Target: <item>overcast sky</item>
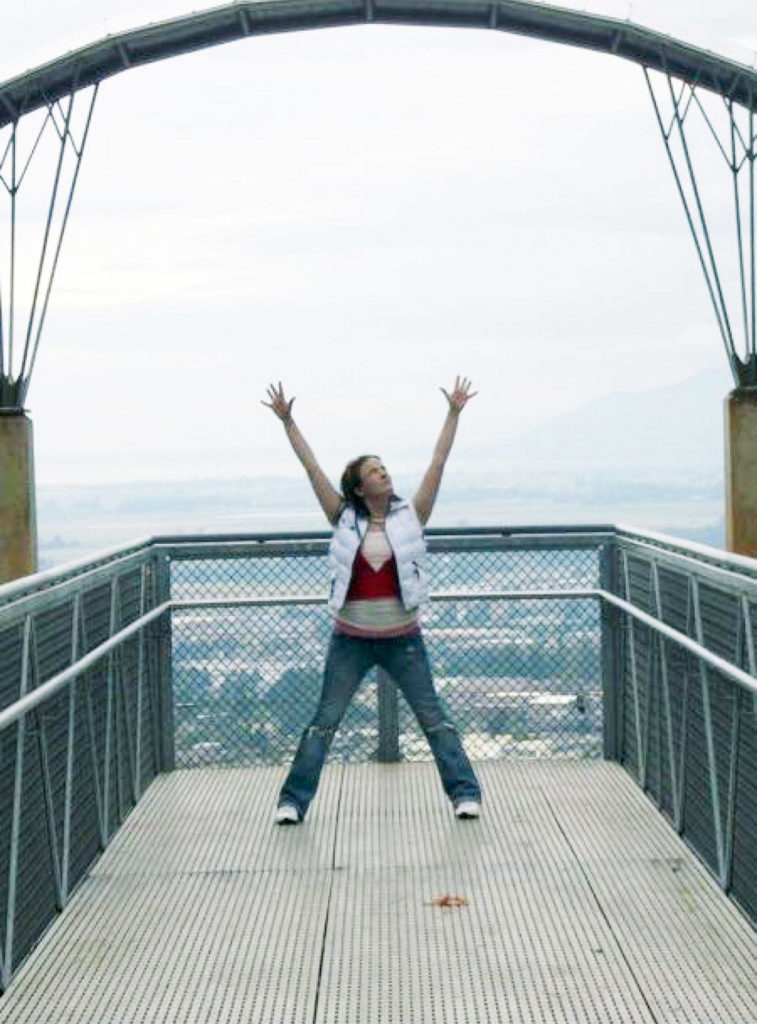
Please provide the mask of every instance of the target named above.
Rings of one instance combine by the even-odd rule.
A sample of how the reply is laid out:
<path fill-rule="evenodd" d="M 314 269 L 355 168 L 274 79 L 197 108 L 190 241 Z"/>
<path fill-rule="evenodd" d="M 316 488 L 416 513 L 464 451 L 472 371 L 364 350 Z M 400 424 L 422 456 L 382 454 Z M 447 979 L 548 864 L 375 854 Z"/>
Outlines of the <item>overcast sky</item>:
<path fill-rule="evenodd" d="M 458 456 L 461 460 L 604 393 L 666 385 L 708 370 L 730 386 L 723 349 L 640 68 L 617 58 L 502 33 L 373 25 L 253 38 L 121 74 L 102 84 L 28 401 L 35 427 L 38 481 L 297 472 L 276 421 L 259 403 L 268 380 L 281 378 L 296 397 L 297 418 L 332 477 L 359 450 L 379 451 L 392 465 L 413 466 L 431 446 L 445 409 L 438 389 L 463 371 L 481 388 L 462 425 Z M 151 0 L 33 0 L 17 11 L 0 44 L 0 77 L 6 78 L 110 32 L 192 10 L 186 3 Z M 757 4 L 744 0 L 660 0 L 630 5 L 630 17 L 753 63 L 757 42 Z M 716 236 L 727 227 L 728 174 L 714 148 L 702 164 L 704 184 L 711 188 Z M 629 4 L 595 1 L 588 8 L 626 18 Z"/>

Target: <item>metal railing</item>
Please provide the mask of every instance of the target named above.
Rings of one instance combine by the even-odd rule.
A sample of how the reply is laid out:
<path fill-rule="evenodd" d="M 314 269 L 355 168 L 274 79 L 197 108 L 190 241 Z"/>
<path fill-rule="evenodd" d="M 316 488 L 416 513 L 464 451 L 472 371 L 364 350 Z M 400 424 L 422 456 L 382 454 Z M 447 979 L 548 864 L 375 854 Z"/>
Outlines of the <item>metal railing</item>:
<path fill-rule="evenodd" d="M 617 625 L 610 629 L 616 648 L 612 655 L 617 667 L 617 756 L 713 872 L 722 886 L 757 922 L 757 804 L 754 797 L 757 780 L 757 666 L 755 662 L 755 631 L 757 627 L 757 562 L 662 542 L 654 536 L 619 530 L 613 557 L 613 592 L 602 597 Z"/>
<path fill-rule="evenodd" d="M 600 617 L 596 593 L 599 582 L 601 545 L 612 533 L 578 531 L 568 535 L 505 534 L 501 531 L 429 533 L 432 600 L 424 622 L 424 633 L 440 692 L 473 757 L 602 755 L 602 702 Z M 324 534 L 259 540 L 158 542 L 156 547 L 170 563 L 177 764 L 283 762 L 291 758 L 294 743 L 315 710 L 330 624 L 323 597 L 329 588 Z M 357 760 L 431 757 L 428 748 L 403 700 L 398 702 L 393 684 L 375 672 L 357 695 L 335 739 L 331 756 Z"/>
<path fill-rule="evenodd" d="M 170 715 L 169 606 L 161 597 L 155 558 L 147 544 L 137 549 L 125 549 L 99 561 L 70 568 L 59 574 L 47 573 L 0 588 L 0 836 L 0 974 L 3 988 L 57 911 L 64 908 L 74 887 L 80 882 L 156 773 L 170 766 L 170 747 L 163 744 L 161 725 Z"/>
<path fill-rule="evenodd" d="M 0 588 L 0 835 L 0 964 L 3 987 L 156 774 L 173 767 L 287 762 L 316 703 L 329 622 L 325 606 L 327 534 L 314 533 L 227 537 L 161 537 Z M 423 627 L 438 687 L 473 759 L 528 757 L 609 757 L 621 761 L 751 918 L 757 921 L 757 750 L 755 644 L 757 621 L 757 562 L 619 527 L 559 527 L 428 531 L 432 598 Z M 422 759 L 431 755 L 392 681 L 378 674 L 361 688 L 336 737 L 331 756 L 347 759 Z"/>

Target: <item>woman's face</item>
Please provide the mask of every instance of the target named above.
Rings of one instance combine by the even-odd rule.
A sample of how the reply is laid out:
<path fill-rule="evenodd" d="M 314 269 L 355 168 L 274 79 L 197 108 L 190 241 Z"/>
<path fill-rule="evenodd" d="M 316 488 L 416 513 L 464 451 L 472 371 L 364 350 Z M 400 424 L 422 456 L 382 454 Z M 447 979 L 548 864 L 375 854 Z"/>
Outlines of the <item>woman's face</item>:
<path fill-rule="evenodd" d="M 379 458 L 371 456 L 363 462 L 360 468 L 361 486 L 355 490 L 363 498 L 392 496 L 393 490 L 392 481 L 383 463 Z"/>

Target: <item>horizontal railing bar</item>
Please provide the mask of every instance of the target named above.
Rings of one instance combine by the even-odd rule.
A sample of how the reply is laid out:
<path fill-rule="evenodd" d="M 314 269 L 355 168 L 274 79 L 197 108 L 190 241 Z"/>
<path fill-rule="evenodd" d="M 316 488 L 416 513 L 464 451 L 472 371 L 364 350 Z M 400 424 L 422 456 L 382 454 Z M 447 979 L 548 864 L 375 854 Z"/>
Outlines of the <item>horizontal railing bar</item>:
<path fill-rule="evenodd" d="M 474 591 L 470 590 L 452 591 L 439 591 L 430 596 L 431 601 L 475 600 L 518 600 L 579 599 L 596 598 L 600 595 L 598 590 L 591 588 L 580 588 L 576 589 L 547 589 L 492 591 Z"/>
<path fill-rule="evenodd" d="M 466 548 L 482 539 L 498 542 L 507 541 L 507 546 L 532 545 L 537 548 L 552 542 L 557 546 L 592 546 L 604 542 L 649 544 L 652 550 L 666 553 L 668 557 L 688 559 L 700 570 L 709 565 L 724 572 L 742 572 L 749 580 L 757 576 L 757 560 L 664 535 L 619 525 L 597 524 L 560 524 L 543 526 L 528 525 L 472 527 L 428 527 L 425 532 L 432 550 L 444 550 L 439 539 L 450 538 L 458 545 Z M 255 549 L 270 551 L 272 543 L 283 542 L 282 551 L 290 552 L 301 542 L 316 542 L 313 552 L 327 546 L 331 534 L 325 530 L 255 534 L 183 535 L 159 535 L 107 550 L 94 558 L 86 558 L 44 571 L 0 586 L 0 610 L 17 595 L 33 596 L 85 577 L 90 581 L 95 571 L 100 570 L 106 575 L 110 569 L 130 555 L 168 554 L 177 559 L 198 557 L 193 549 L 201 545 L 203 555 L 208 555 L 211 546 L 217 546 L 218 554 L 248 554 Z M 560 538 L 570 538 L 570 545 L 559 545 Z"/>
<path fill-rule="evenodd" d="M 682 541 L 665 534 L 630 527 L 620 524 L 612 528 L 618 541 L 632 540 L 652 545 L 655 550 L 664 550 L 674 555 L 693 558 L 698 567 L 708 564 L 721 569 L 745 574 L 750 578 L 757 577 L 757 559 L 688 540 Z"/>
<path fill-rule="evenodd" d="M 495 533 L 504 537 L 556 535 L 601 535 L 605 534 L 614 535 L 615 527 L 611 524 L 542 524 L 540 525 L 511 525 L 468 527 L 424 527 L 424 536 L 452 536 L 483 535 Z"/>
<path fill-rule="evenodd" d="M 150 540 L 153 548 L 170 550 L 205 544 L 227 546 L 234 546 L 238 544 L 265 544 L 269 542 L 279 542 L 292 541 L 296 543 L 311 540 L 328 540 L 331 536 L 332 530 L 324 529 L 300 531 L 279 531 L 255 533 L 240 533 L 156 535 Z"/>
<path fill-rule="evenodd" d="M 427 548 L 433 552 L 480 550 L 539 550 L 568 551 L 597 549 L 603 544 L 614 541 L 614 533 L 548 533 L 542 534 L 521 533 L 509 536 L 504 534 L 490 536 L 480 535 L 471 538 L 450 536 L 441 534 L 427 538 Z"/>
<path fill-rule="evenodd" d="M 85 655 L 72 665 L 54 676 L 4 710 L 0 712 L 0 732 L 41 704 L 53 697 L 72 681 L 95 664 L 130 637 L 171 609 L 171 602 L 165 602 L 134 621 Z"/>
<path fill-rule="evenodd" d="M 478 591 L 441 591 L 431 594 L 429 598 L 431 603 L 461 600 L 526 600 L 585 599 L 598 598 L 601 592 L 591 589 L 572 590 Z M 326 604 L 327 598 L 322 594 L 297 594 L 278 597 L 223 598 L 208 600 L 171 600 L 172 610 L 194 610 L 220 608 L 282 606 L 304 604 L 312 605 Z"/>
<path fill-rule="evenodd" d="M 621 598 L 606 591 L 598 591 L 598 596 L 606 602 L 624 611 L 687 650 L 719 672 L 745 688 L 754 695 L 757 695 L 757 678 L 710 651 L 691 638 Z"/>
<path fill-rule="evenodd" d="M 181 562 L 212 559 L 227 560 L 238 558 L 266 558 L 302 555 L 321 557 L 327 553 L 329 545 L 328 540 L 323 538 L 300 539 L 289 542 L 277 538 L 270 540 L 266 539 L 242 541 L 195 543 L 178 546 L 160 543 L 154 545 L 153 550 L 159 555 L 169 558 L 171 562 Z"/>
<path fill-rule="evenodd" d="M 42 590 L 35 590 L 6 605 L 0 604 L 0 628 L 22 619 L 30 609 L 36 614 L 83 590 L 85 586 L 93 590 L 100 582 L 110 582 L 113 577 L 145 563 L 151 556 L 149 548 L 141 548 L 104 564 L 91 565 L 89 570 L 62 580 L 58 583 L 47 586 Z"/>
<path fill-rule="evenodd" d="M 150 550 L 151 541 L 148 537 L 131 543 L 108 549 L 94 556 L 89 556 L 27 576 L 0 585 L 0 610 L 9 602 L 16 600 L 15 595 L 34 596 L 60 585 L 85 577 L 89 578 L 94 570 L 107 570 L 125 558 L 143 553 L 147 554 Z"/>
<path fill-rule="evenodd" d="M 757 599 L 757 579 L 744 575 L 733 569 L 701 561 L 694 557 L 656 546 L 651 542 L 620 537 L 618 541 L 620 547 L 632 554 L 637 551 L 647 562 L 656 562 L 659 566 L 691 575 L 696 575 L 700 582 L 711 582 L 734 596 L 751 594 Z"/>
<path fill-rule="evenodd" d="M 320 591 L 317 595 L 304 593 L 275 597 L 222 598 L 206 600 L 202 599 L 194 600 L 173 599 L 170 603 L 171 609 L 180 611 L 210 609 L 250 607 L 263 607 L 274 606 L 278 607 L 304 605 L 326 605 L 327 598 Z"/>
<path fill-rule="evenodd" d="M 426 538 L 441 536 L 459 537 L 496 535 L 501 537 L 553 535 L 600 534 L 614 535 L 616 531 L 612 524 L 503 525 L 497 525 L 470 527 L 448 527 L 440 526 L 423 528 Z M 333 531 L 325 528 L 320 530 L 228 534 L 206 534 L 156 535 L 151 540 L 152 546 L 171 547 L 189 544 L 250 542 L 263 543 L 271 541 L 330 539 Z"/>
<path fill-rule="evenodd" d="M 330 534 L 298 535 L 289 534 L 280 536 L 262 536 L 244 539 L 216 540 L 207 538 L 177 543 L 166 543 L 163 538 L 153 544 L 153 550 L 176 561 L 187 561 L 203 559 L 291 556 L 301 555 L 314 556 L 323 555 L 328 551 Z M 425 531 L 428 549 L 433 552 L 508 549 L 568 550 L 593 549 L 614 539 L 612 531 L 600 533 L 587 533 L 583 530 L 566 533 L 530 533 L 523 531 L 511 534 L 502 529 L 490 530 L 481 529 L 477 531 L 464 530 L 459 534 L 446 530 Z"/>

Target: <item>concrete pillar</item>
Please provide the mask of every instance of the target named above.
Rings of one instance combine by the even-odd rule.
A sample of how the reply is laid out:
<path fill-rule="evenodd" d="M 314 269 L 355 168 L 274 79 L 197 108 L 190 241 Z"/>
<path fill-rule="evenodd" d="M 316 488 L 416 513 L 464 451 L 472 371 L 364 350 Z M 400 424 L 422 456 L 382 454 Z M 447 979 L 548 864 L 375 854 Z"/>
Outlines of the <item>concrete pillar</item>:
<path fill-rule="evenodd" d="M 737 388 L 728 395 L 725 404 L 725 452 L 727 549 L 735 553 L 757 557 L 757 388 Z"/>
<path fill-rule="evenodd" d="M 23 411 L 7 412 L 0 409 L 0 584 L 34 572 L 37 568 L 37 541 L 32 422 Z"/>

